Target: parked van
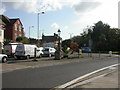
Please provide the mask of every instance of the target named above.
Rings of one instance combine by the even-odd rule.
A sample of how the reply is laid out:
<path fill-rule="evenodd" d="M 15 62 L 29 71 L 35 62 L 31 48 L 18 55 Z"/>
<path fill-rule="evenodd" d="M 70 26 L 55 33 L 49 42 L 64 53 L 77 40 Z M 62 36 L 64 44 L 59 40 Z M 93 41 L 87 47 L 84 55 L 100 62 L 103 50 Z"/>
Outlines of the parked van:
<path fill-rule="evenodd" d="M 35 53 L 35 47 L 36 49 L 36 57 L 40 57 L 42 53 L 41 52 L 36 45 L 22 44 L 18 44 L 20 45 L 17 45 L 15 53 L 16 58 L 18 58 L 18 59 L 22 57 L 26 58 L 27 59 L 32 58 L 30 57 L 34 57 Z"/>
<path fill-rule="evenodd" d="M 8 57 L 13 57 L 15 53 L 16 48 L 18 44 L 23 44 L 21 43 L 9 43 L 9 44 L 4 46 L 4 54 L 8 55 Z"/>
<path fill-rule="evenodd" d="M 49 56 L 55 55 L 55 53 L 56 49 L 54 48 L 48 47 L 44 47 L 43 49 L 43 53 L 46 57 L 46 55 Z"/>

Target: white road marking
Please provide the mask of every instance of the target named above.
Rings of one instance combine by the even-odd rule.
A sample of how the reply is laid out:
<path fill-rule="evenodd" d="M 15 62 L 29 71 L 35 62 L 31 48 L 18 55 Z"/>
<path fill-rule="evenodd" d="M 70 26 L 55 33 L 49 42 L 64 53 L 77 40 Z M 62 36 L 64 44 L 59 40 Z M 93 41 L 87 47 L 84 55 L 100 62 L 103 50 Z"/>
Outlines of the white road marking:
<path fill-rule="evenodd" d="M 55 87 L 56 88 L 65 88 L 73 84 L 79 80 L 86 77 L 99 72 L 104 70 L 107 69 L 120 65 L 120 63 L 118 64 L 116 64 L 105 67 L 100 69 L 87 74 L 77 78 L 69 82 L 59 86 Z"/>

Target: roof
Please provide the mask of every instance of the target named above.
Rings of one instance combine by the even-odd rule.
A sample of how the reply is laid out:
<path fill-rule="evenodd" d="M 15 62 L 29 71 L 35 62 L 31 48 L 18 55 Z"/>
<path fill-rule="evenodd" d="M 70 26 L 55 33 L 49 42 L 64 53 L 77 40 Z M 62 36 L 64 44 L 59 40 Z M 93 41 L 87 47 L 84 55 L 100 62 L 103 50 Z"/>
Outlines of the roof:
<path fill-rule="evenodd" d="M 16 19 L 10 19 L 10 21 L 13 25 L 18 19 L 18 18 Z"/>
<path fill-rule="evenodd" d="M 59 37 L 57 33 L 56 35 L 55 32 L 53 36 L 45 36 L 43 33 L 42 38 L 43 43 L 44 42 L 48 42 L 46 43 L 51 42 L 57 41 Z M 61 39 L 62 39 L 62 38 L 61 37 Z"/>
<path fill-rule="evenodd" d="M 5 24 L 0 18 L 0 25 L 3 24 L 1 25 L 5 25 Z"/>
<path fill-rule="evenodd" d="M 42 40 L 43 38 L 43 41 L 48 42 L 54 42 L 55 38 L 54 36 L 43 36 Z"/>
<path fill-rule="evenodd" d="M 0 19 L 6 24 L 10 25 L 11 24 L 9 18 L 7 16 L 1 15 L 0 14 Z"/>
<path fill-rule="evenodd" d="M 9 25 L 13 24 L 18 20 L 19 20 L 21 24 L 22 26 L 22 24 L 19 18 L 9 19 L 7 16 L 1 15 L 0 14 L 0 18 L 5 24 Z"/>
<path fill-rule="evenodd" d="M 18 20 L 19 20 L 21 24 L 22 26 L 22 24 L 19 18 L 14 18 L 16 19 L 10 19 L 11 24 L 13 24 Z"/>

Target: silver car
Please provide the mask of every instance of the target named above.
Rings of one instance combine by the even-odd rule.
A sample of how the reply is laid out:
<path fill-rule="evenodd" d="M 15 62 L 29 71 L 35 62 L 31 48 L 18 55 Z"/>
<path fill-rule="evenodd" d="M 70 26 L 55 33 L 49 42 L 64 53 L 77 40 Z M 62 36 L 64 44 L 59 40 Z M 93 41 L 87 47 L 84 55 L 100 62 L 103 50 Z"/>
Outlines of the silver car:
<path fill-rule="evenodd" d="M 8 56 L 4 54 L 0 54 L 0 62 L 4 63 L 8 61 L 7 60 Z"/>
<path fill-rule="evenodd" d="M 55 55 L 55 53 L 56 49 L 54 48 L 49 47 L 45 47 L 44 49 L 43 47 L 43 55 L 45 55 L 46 57 L 46 55 L 51 57 L 51 56 Z"/>

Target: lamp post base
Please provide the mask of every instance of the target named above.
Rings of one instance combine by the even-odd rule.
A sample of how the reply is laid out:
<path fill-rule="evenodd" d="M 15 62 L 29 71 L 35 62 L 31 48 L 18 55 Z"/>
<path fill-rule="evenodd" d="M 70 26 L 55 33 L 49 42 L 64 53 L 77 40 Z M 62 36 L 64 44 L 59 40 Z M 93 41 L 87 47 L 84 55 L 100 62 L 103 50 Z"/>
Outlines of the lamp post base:
<path fill-rule="evenodd" d="M 60 60 L 61 58 L 60 51 L 56 51 L 55 54 L 55 60 Z"/>

